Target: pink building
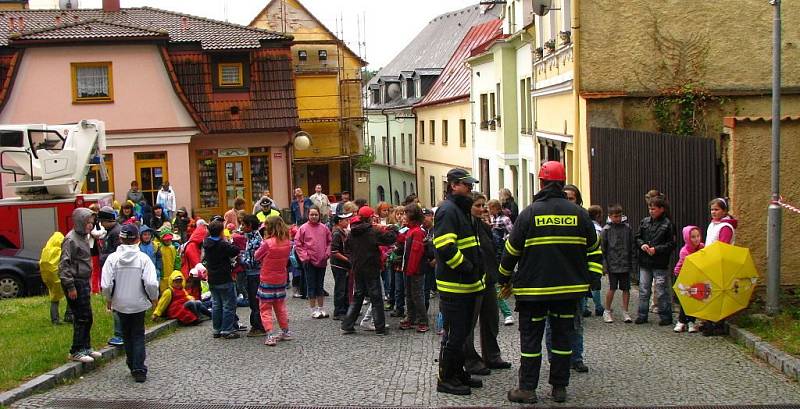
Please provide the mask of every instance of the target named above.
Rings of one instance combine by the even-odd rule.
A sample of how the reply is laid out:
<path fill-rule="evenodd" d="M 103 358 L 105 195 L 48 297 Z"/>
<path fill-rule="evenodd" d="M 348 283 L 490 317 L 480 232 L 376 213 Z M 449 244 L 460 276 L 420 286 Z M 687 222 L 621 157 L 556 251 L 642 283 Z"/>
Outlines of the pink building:
<path fill-rule="evenodd" d="M 146 197 L 153 198 L 163 181 L 169 181 L 176 194 L 177 204 L 203 216 L 224 213 L 238 196 L 247 200 L 247 209 L 268 189 L 278 204 L 288 208 L 290 197 L 291 136 L 299 129 L 290 48 L 292 38 L 275 33 L 152 8 L 119 8 L 119 0 L 105 0 L 103 10 L 22 10 L 5 12 L 0 23 L 0 123 L 65 123 L 87 118 L 106 121 L 108 148 L 105 156 L 111 176 L 107 183 L 100 180 L 96 167 L 89 171 L 85 188 L 87 192 L 113 191 L 118 201 L 123 202 L 132 180 L 137 180 Z M 4 187 L 10 175 L 3 175 Z M 4 188 L 4 197 L 12 193 Z"/>

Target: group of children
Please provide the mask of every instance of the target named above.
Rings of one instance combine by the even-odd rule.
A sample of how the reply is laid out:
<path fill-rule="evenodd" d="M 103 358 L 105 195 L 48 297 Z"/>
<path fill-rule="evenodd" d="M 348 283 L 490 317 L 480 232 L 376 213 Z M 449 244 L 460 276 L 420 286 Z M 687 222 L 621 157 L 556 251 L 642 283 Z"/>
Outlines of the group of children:
<path fill-rule="evenodd" d="M 670 285 L 679 276 L 686 257 L 717 241 L 734 244 L 737 220 L 730 215 L 728 201 L 724 198 L 715 198 L 709 202 L 711 221 L 706 230 L 705 242 L 700 227 L 692 225 L 686 226 L 681 231 L 684 244 L 679 253 L 678 261 L 671 272 L 669 266 L 677 242 L 676 230 L 669 216 L 667 200 L 658 192 L 653 191 L 646 196 L 649 216 L 642 219 L 636 232 L 626 221 L 621 206 L 613 205 L 608 207 L 608 221 L 601 231 L 604 260 L 604 269 L 607 274 L 609 286 L 605 299 L 603 317 L 606 324 L 614 321 L 612 303 L 617 290 L 622 291 L 623 322 L 641 324 L 648 322 L 648 312 L 658 313 L 660 326 L 672 325 L 673 293 Z M 673 329 L 677 333 L 687 331 L 691 333 L 702 331 L 704 335 L 721 335 L 723 324 L 714 322 L 697 323 L 695 317 L 687 316 L 679 303 L 680 308 L 677 322 Z M 638 270 L 639 300 L 637 315 L 634 321 L 629 313 L 630 293 L 632 273 Z M 649 304 L 654 293 L 654 305 Z"/>

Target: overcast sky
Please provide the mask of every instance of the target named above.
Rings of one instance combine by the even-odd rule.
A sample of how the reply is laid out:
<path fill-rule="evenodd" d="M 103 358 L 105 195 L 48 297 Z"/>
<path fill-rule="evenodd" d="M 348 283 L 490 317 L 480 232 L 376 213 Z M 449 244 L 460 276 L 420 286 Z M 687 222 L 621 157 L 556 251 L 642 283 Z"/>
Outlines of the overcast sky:
<path fill-rule="evenodd" d="M 377 69 L 388 63 L 431 19 L 445 12 L 462 8 L 472 4 L 478 4 L 477 0 L 302 0 L 300 1 L 324 24 L 333 32 L 344 32 L 343 39 L 351 49 L 358 52 L 358 21 L 364 15 L 366 22 L 366 36 L 362 28 L 362 39 L 366 44 L 366 56 L 363 47 L 361 53 L 370 64 L 369 69 Z M 121 0 L 122 7 L 149 6 L 247 25 L 270 0 Z M 30 0 L 30 8 L 48 8 L 57 7 L 58 0 Z M 101 8 L 102 0 L 79 0 L 81 8 Z M 340 17 L 343 22 L 337 31 L 337 21 Z"/>

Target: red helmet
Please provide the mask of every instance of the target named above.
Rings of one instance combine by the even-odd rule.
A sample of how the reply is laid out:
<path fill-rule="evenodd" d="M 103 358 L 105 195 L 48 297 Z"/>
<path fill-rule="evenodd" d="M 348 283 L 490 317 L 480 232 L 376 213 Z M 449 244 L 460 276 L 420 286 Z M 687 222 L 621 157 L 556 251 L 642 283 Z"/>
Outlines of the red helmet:
<path fill-rule="evenodd" d="M 539 179 L 546 181 L 555 181 L 566 182 L 566 174 L 564 166 L 561 162 L 555 161 L 548 161 L 542 164 L 539 174 Z"/>

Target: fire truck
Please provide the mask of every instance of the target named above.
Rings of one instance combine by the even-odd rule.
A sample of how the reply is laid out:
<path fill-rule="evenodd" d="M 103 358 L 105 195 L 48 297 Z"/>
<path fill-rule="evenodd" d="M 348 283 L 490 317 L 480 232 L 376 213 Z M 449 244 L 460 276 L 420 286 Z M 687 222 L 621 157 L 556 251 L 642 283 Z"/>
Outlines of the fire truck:
<path fill-rule="evenodd" d="M 112 205 L 113 193 L 80 194 L 89 166 L 100 164 L 101 177 L 107 178 L 101 152 L 106 147 L 105 124 L 98 120 L 82 120 L 78 123 L 59 125 L 33 124 L 11 125 L 0 125 L 0 172 L 10 175 L 4 179 L 13 179 L 6 186 L 13 189 L 14 197 L 0 199 L 0 253 L 4 256 L 14 256 L 38 259 L 44 245 L 55 230 L 66 234 L 72 227 L 71 213 L 76 207 L 87 207 L 96 202 L 99 206 Z M 27 286 L 30 278 L 21 277 L 24 272 L 17 271 L 11 262 L 0 263 L 0 294 L 12 290 L 14 286 Z"/>

